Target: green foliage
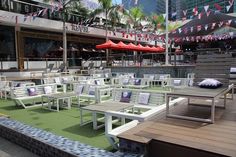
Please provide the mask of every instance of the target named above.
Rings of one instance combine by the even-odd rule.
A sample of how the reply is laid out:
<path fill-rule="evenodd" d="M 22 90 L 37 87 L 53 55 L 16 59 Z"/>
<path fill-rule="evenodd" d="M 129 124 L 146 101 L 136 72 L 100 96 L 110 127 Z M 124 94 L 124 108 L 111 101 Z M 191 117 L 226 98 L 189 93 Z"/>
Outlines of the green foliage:
<path fill-rule="evenodd" d="M 128 12 L 125 12 L 125 13 L 128 18 L 128 20 L 129 22 L 126 22 L 128 23 L 130 22 L 132 24 L 133 24 L 133 28 L 137 29 L 138 28 L 140 24 L 142 19 L 144 18 L 144 14 L 142 8 L 140 7 L 135 7 L 131 8 Z"/>

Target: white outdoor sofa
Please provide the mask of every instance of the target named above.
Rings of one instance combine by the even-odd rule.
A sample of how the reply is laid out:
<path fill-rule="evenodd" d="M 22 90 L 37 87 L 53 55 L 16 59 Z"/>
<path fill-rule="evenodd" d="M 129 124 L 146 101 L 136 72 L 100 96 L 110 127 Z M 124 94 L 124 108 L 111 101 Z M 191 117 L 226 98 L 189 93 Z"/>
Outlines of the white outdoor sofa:
<path fill-rule="evenodd" d="M 117 141 L 116 137 L 121 133 L 126 131 L 132 128 L 137 125 L 141 122 L 145 121 L 159 114 L 166 109 L 165 98 L 166 100 L 166 93 L 160 93 L 156 91 L 142 90 L 131 90 L 132 94 L 130 103 L 134 104 L 133 108 L 127 112 L 115 111 L 107 111 L 105 114 L 105 134 L 109 142 L 113 147 L 114 148 L 118 149 Z M 144 105 L 143 104 L 139 104 L 139 97 L 140 93 L 150 93 L 150 98 L 149 96 L 148 104 Z M 122 91 L 126 91 L 131 89 L 116 89 L 116 90 L 113 96 L 113 101 L 119 103 L 120 98 Z M 121 120 L 121 126 L 114 128 L 112 128 L 113 124 L 113 119 L 115 118 L 120 118 Z M 183 100 L 183 98 L 179 98 L 171 101 L 171 105 L 172 105 L 182 100 Z"/>
<path fill-rule="evenodd" d="M 11 99 L 13 99 L 15 101 L 16 105 L 20 105 L 24 108 L 26 108 L 38 106 L 42 106 L 42 102 L 41 99 L 37 99 L 37 98 L 41 98 L 41 96 L 49 94 L 58 93 L 57 90 L 57 85 L 55 84 L 46 84 L 44 85 L 26 86 L 20 87 L 16 87 L 11 89 Z M 29 106 L 28 107 L 25 103 L 25 101 L 30 101 L 30 99 L 34 103 Z M 30 89 L 31 91 L 35 90 L 34 93 L 35 94 L 30 94 Z M 41 102 L 38 104 L 36 104 L 36 100 L 37 101 Z M 46 89 L 50 88 L 50 91 Z M 34 90 L 31 90 L 32 89 Z"/>

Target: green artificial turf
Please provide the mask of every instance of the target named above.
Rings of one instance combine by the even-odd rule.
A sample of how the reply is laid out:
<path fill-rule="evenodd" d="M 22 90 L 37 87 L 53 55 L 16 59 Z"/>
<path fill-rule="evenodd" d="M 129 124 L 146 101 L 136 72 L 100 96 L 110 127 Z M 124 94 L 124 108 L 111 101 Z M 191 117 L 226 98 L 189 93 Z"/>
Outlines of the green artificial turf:
<path fill-rule="evenodd" d="M 0 99 L 0 113 L 5 114 L 10 116 L 10 118 L 24 123 L 34 127 L 39 128 L 54 133 L 54 134 L 66 137 L 70 139 L 79 141 L 83 143 L 108 150 L 111 150 L 111 147 L 104 135 L 104 128 L 97 130 L 93 130 L 92 123 L 84 126 L 80 126 L 80 113 L 77 107 L 73 107 L 69 110 L 64 109 L 57 112 L 50 111 L 41 107 L 37 107 L 26 109 L 22 109 L 20 106 L 16 107 L 14 102 L 10 100 L 6 100 Z M 89 114 L 85 114 L 85 119 L 91 119 L 91 114 L 87 113 Z"/>
<path fill-rule="evenodd" d="M 92 123 L 84 126 L 80 126 L 80 114 L 79 110 L 75 105 L 72 109 L 68 110 L 64 109 L 58 112 L 54 112 L 41 107 L 37 107 L 26 109 L 24 109 L 20 106 L 15 106 L 14 101 L 10 100 L 0 99 L 0 113 L 5 114 L 10 116 L 10 118 L 24 123 L 34 127 L 39 128 L 54 133 L 54 134 L 66 137 L 70 139 L 79 141 L 83 143 L 88 144 L 100 148 L 108 150 L 112 150 L 112 148 L 105 137 L 105 130 L 106 129 L 102 128 L 98 130 L 93 130 Z M 161 87 L 154 87 L 147 90 L 153 90 L 165 92 L 169 90 Z M 84 115 L 85 120 L 91 119 L 91 114 L 89 113 Z M 42 99 L 37 99 L 40 101 Z M 77 102 L 76 100 L 73 102 Z M 29 101 L 29 103 L 31 102 L 33 101 Z"/>

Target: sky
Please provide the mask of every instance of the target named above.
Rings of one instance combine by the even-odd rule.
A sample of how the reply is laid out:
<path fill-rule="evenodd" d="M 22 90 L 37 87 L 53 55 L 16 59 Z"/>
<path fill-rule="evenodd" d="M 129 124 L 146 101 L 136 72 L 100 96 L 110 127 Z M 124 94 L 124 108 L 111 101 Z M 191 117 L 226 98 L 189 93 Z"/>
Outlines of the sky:
<path fill-rule="evenodd" d="M 113 2 L 113 4 L 121 4 L 122 2 L 122 0 L 112 0 Z"/>

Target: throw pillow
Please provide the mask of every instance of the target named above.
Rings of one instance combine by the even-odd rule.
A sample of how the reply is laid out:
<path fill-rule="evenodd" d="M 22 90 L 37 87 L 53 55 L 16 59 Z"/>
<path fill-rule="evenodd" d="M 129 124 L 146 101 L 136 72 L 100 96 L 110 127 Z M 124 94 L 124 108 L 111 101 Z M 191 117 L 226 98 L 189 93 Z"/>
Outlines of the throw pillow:
<path fill-rule="evenodd" d="M 101 85 L 101 84 L 100 80 L 95 80 L 95 85 Z"/>
<path fill-rule="evenodd" d="M 230 70 L 230 74 L 236 74 L 236 67 L 231 67 Z"/>
<path fill-rule="evenodd" d="M 174 80 L 173 82 L 174 86 L 180 86 L 181 84 L 181 80 Z"/>
<path fill-rule="evenodd" d="M 122 85 L 128 85 L 129 83 L 129 79 L 128 78 L 124 78 L 122 83 L 124 84 Z"/>
<path fill-rule="evenodd" d="M 141 79 L 135 79 L 134 81 L 134 85 L 141 85 Z"/>
<path fill-rule="evenodd" d="M 63 83 L 67 83 L 68 82 L 68 78 L 66 77 L 64 78 L 62 78 Z"/>
<path fill-rule="evenodd" d="M 61 78 L 58 77 L 54 78 L 55 83 L 60 84 L 61 82 L 60 83 L 60 79 Z"/>
<path fill-rule="evenodd" d="M 131 91 L 124 91 L 123 93 L 122 91 L 120 102 L 124 102 L 129 103 L 130 101 L 130 100 L 132 93 Z"/>
<path fill-rule="evenodd" d="M 36 88 L 35 87 L 31 87 L 27 89 L 28 93 L 29 96 L 33 96 L 37 95 Z"/>
<path fill-rule="evenodd" d="M 149 101 L 150 95 L 150 93 L 141 93 L 139 94 L 138 103 L 140 104 L 147 105 Z"/>
<path fill-rule="evenodd" d="M 52 87 L 50 86 L 45 86 L 44 89 L 44 93 L 47 94 L 51 94 L 52 92 Z"/>
<path fill-rule="evenodd" d="M 105 78 L 109 78 L 109 74 L 107 73 L 104 74 Z"/>
<path fill-rule="evenodd" d="M 213 79 L 205 79 L 199 83 L 198 86 L 202 88 L 209 88 L 214 89 L 222 86 L 222 83 L 220 81 Z"/>
<path fill-rule="evenodd" d="M 75 93 L 78 95 L 82 94 L 84 87 L 83 85 L 77 85 L 75 88 Z"/>
<path fill-rule="evenodd" d="M 91 95 L 95 95 L 95 87 L 91 86 L 89 88 L 88 94 Z"/>

